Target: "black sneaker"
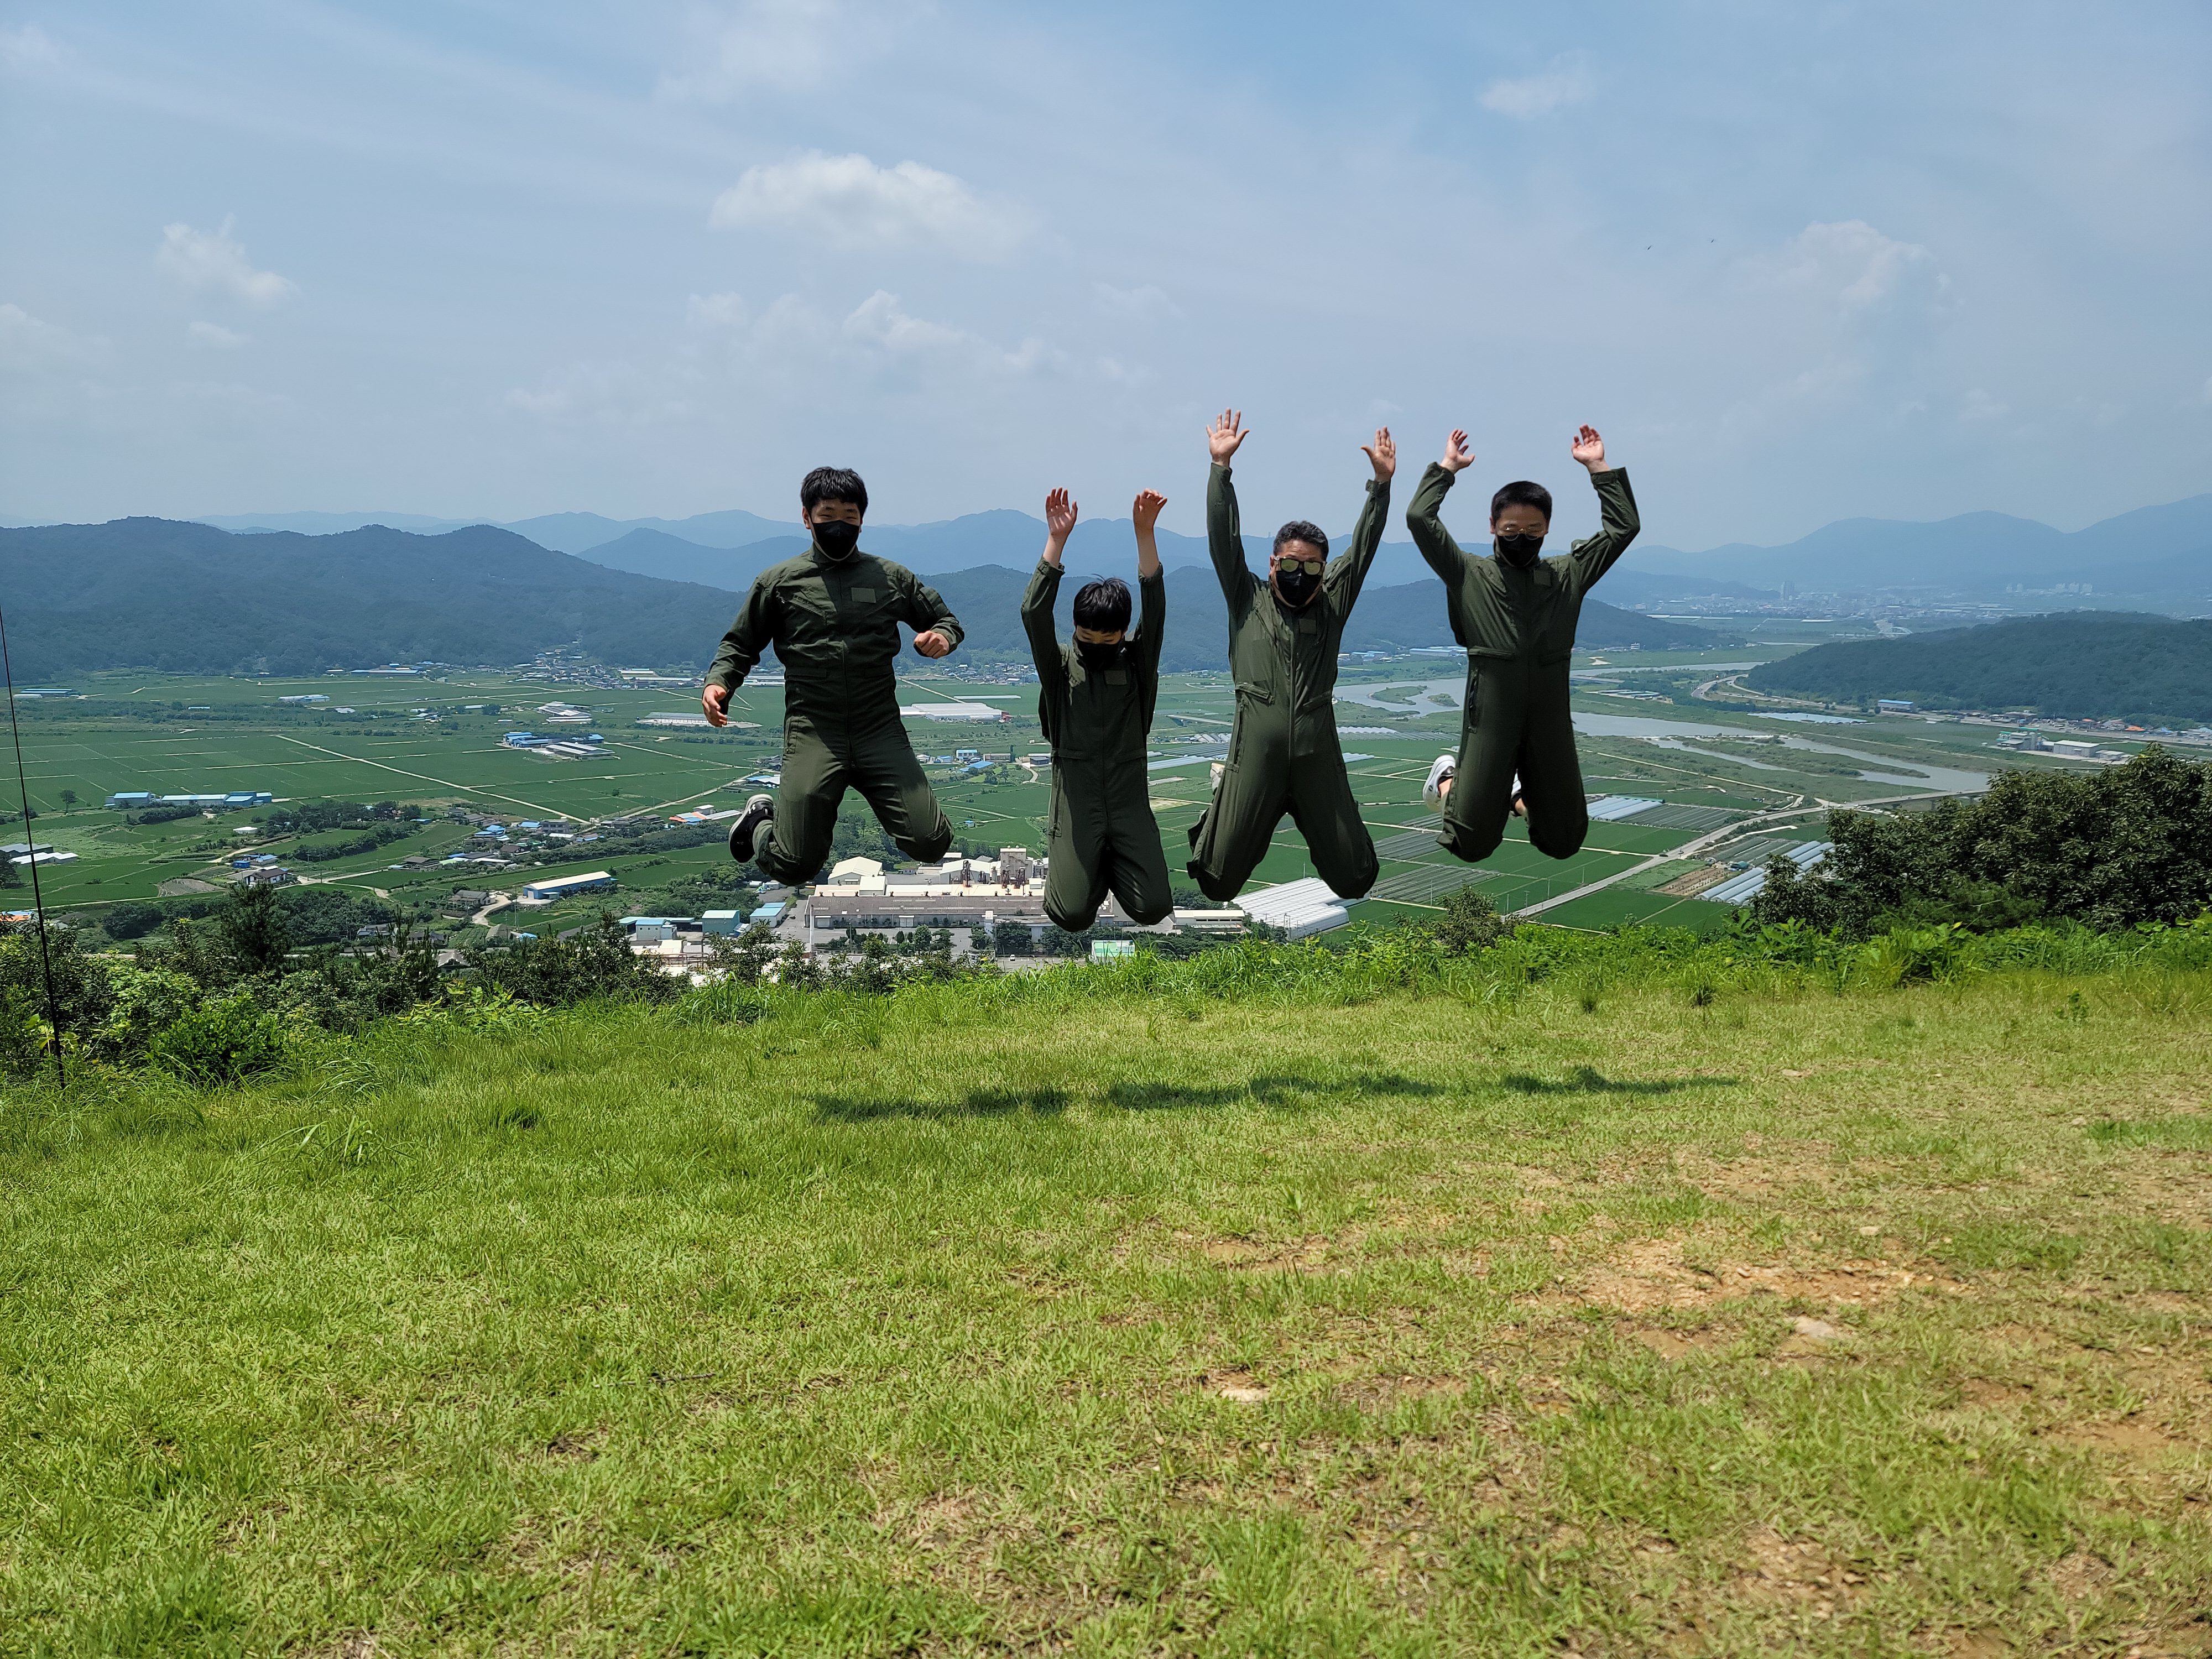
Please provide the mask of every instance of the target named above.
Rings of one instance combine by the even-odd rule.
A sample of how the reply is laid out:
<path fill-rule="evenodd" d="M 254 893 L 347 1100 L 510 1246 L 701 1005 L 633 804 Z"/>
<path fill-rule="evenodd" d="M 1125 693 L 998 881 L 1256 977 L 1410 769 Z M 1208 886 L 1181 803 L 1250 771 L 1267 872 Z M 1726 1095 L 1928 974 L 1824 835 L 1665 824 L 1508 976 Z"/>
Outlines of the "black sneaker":
<path fill-rule="evenodd" d="M 733 860 L 740 864 L 753 862 L 755 839 L 758 827 L 773 815 L 775 803 L 772 795 L 759 793 L 749 798 L 741 814 L 732 823 L 728 838 L 729 851 Z"/>

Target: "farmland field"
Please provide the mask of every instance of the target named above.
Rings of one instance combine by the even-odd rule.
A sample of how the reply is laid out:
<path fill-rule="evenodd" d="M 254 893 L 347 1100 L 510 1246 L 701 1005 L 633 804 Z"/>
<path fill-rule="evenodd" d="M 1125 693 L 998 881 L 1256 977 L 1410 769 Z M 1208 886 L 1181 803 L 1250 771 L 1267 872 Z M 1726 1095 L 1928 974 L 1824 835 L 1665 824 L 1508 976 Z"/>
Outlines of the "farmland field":
<path fill-rule="evenodd" d="M 287 859 L 299 842 L 259 836 L 250 810 L 136 824 L 102 806 L 111 793 L 268 791 L 282 805 L 317 800 L 400 801 L 430 810 L 404 840 L 297 868 L 304 878 L 425 905 L 479 878 L 453 859 L 471 854 L 471 826 L 443 816 L 449 806 L 580 836 L 609 815 L 659 820 L 694 807 L 734 807 L 778 762 L 782 697 L 774 685 L 742 689 L 727 732 L 638 724 L 696 710 L 690 691 L 577 685 L 518 674 L 453 672 L 403 677 L 332 676 L 298 681 L 110 675 L 85 681 L 75 698 L 24 700 L 19 712 L 39 839 L 78 856 L 40 870 L 46 901 L 65 912 L 226 883 L 230 856 L 249 850 Z M 1818 803 L 1927 793 L 1992 764 L 1987 729 L 1898 721 L 1816 728 L 1677 702 L 1629 702 L 1600 690 L 1577 692 L 1589 788 L 1745 814 L 1806 806 L 1797 823 L 1816 834 Z M 1601 822 L 1580 855 L 1561 863 L 1538 855 L 1516 825 L 1501 850 L 1479 868 L 1462 866 L 1419 840 L 1437 825 L 1419 790 L 1431 757 L 1457 742 L 1456 669 L 1448 659 L 1427 658 L 1347 669 L 1336 712 L 1358 799 L 1385 857 L 1380 891 L 1354 914 L 1368 921 L 1431 911 L 1462 878 L 1478 882 L 1500 910 L 1516 910 L 1626 870 L 1690 838 L 1680 830 Z M 1019 763 L 1042 749 L 1030 687 L 917 677 L 901 682 L 905 702 L 997 708 L 1006 720 L 908 720 L 963 846 L 1042 848 L 1048 793 L 1043 769 Z M 1152 798 L 1172 869 L 1179 872 L 1232 714 L 1233 695 L 1224 674 L 1170 676 L 1155 728 Z M 728 866 L 714 844 L 635 854 L 606 842 L 538 847 L 525 866 L 533 877 L 611 868 L 625 889 L 648 890 Z M 1611 889 L 1547 912 L 1550 921 L 1588 927 L 1646 918 L 1711 927 L 1725 914 L 1708 902 Z M 1673 685 L 1708 678 L 1726 653 L 1648 653 L 1614 684 Z M 520 728 L 604 738 L 588 759 L 550 760 L 502 745 L 502 734 Z M 1285 823 L 1255 879 L 1264 885 L 1313 873 L 1296 831 Z M 566 700 L 584 712 L 583 725 L 549 726 L 546 706 Z M 971 771 L 956 756 L 963 747 L 1018 762 Z"/>

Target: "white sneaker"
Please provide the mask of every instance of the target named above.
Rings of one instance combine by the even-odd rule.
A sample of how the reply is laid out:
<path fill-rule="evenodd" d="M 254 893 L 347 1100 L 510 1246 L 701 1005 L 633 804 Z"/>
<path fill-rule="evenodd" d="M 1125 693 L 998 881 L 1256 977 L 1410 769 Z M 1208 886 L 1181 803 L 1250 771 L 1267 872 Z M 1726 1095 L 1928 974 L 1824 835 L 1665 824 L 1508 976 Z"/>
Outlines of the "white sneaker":
<path fill-rule="evenodd" d="M 1450 753 L 1438 755 L 1430 769 L 1423 787 L 1423 798 L 1432 804 L 1441 805 L 1443 798 L 1443 785 L 1455 775 L 1455 757 Z"/>
<path fill-rule="evenodd" d="M 1225 764 L 1220 762 L 1215 762 L 1211 764 L 1210 779 L 1210 790 L 1217 794 L 1225 771 Z"/>

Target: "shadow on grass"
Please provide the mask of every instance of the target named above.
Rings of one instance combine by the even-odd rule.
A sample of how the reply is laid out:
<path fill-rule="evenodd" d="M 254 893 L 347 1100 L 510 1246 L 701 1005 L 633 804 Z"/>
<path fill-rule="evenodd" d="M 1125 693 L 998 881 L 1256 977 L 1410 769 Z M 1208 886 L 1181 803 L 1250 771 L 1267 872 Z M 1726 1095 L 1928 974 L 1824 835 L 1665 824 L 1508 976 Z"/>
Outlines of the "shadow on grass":
<path fill-rule="evenodd" d="M 1392 1097 L 1429 1097 L 1441 1092 L 1440 1087 L 1396 1073 L 1360 1074 L 1329 1081 L 1291 1074 L 1260 1074 L 1241 1085 L 1189 1085 L 1152 1081 L 1121 1082 L 1109 1086 L 1103 1096 L 1108 1104 L 1124 1109 L 1147 1110 L 1224 1106 L 1248 1100 L 1270 1105 L 1293 1104 L 1318 1095 L 1343 1094 Z"/>
<path fill-rule="evenodd" d="M 1395 1073 L 1361 1074 L 1330 1080 L 1291 1074 L 1259 1074 L 1243 1083 L 1213 1085 L 1194 1085 L 1149 1081 L 1121 1082 L 1109 1085 L 1103 1094 L 1103 1103 L 1123 1110 L 1167 1110 L 1221 1107 L 1245 1102 L 1276 1106 L 1300 1104 L 1327 1095 L 1428 1097 L 1442 1092 L 1438 1086 Z M 1041 1115 L 1057 1115 L 1066 1110 L 1075 1097 L 1064 1088 L 1050 1086 L 1031 1089 L 977 1089 L 951 1101 L 901 1097 L 873 1098 L 822 1094 L 814 1097 L 816 1114 L 821 1121 L 854 1123 L 895 1118 L 999 1117 L 1026 1110 Z"/>
<path fill-rule="evenodd" d="M 817 1096 L 814 1102 L 817 1117 L 827 1121 L 862 1122 L 892 1118 L 1007 1116 L 1024 1109 L 1049 1116 L 1064 1112 L 1073 1098 L 1065 1089 L 1049 1086 L 1034 1089 L 976 1089 L 951 1102 L 902 1098 L 871 1099 L 837 1096 Z"/>
<path fill-rule="evenodd" d="M 1642 1080 L 1614 1080 L 1585 1065 L 1565 1080 L 1552 1080 L 1525 1073 L 1508 1073 L 1499 1080 L 1504 1088 L 1518 1093 L 1537 1096 L 1601 1094 L 1657 1097 L 1696 1088 L 1741 1086 L 1741 1079 L 1729 1077 L 1701 1076 L 1692 1078 Z"/>

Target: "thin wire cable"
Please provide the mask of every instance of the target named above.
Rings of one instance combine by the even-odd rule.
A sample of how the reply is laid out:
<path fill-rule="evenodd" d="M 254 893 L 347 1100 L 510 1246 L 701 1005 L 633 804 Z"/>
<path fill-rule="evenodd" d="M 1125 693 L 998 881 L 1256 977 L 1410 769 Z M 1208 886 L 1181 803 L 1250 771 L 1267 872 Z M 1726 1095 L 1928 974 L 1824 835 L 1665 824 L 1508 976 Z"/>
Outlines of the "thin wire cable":
<path fill-rule="evenodd" d="M 0 673 L 4 673 L 9 716 L 27 843 L 49 1020 L 49 1046 L 59 1088 L 65 1091 L 66 1080 L 62 1053 L 62 1028 L 54 983 L 39 872 L 38 849 L 22 757 L 12 677 L 12 665 L 8 651 L 4 624 L 4 611 L 0 609 Z"/>

